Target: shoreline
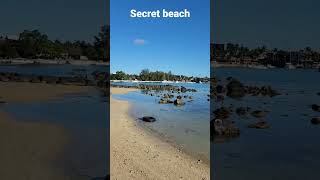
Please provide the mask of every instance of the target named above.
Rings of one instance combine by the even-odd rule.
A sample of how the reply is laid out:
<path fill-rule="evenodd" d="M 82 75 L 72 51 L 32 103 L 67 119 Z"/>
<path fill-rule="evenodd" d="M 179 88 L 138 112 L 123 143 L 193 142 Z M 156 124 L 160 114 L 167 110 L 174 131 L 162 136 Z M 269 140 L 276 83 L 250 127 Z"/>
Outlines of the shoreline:
<path fill-rule="evenodd" d="M 128 178 L 149 179 L 205 179 L 209 180 L 210 176 L 209 163 L 199 161 L 194 157 L 184 152 L 169 142 L 158 136 L 154 133 L 143 127 L 139 126 L 132 116 L 130 116 L 130 109 L 133 106 L 129 102 L 115 99 L 111 97 L 111 123 L 111 134 L 110 132 L 111 140 L 111 162 L 113 165 L 111 168 L 111 179 L 124 179 Z M 138 89 L 118 88 L 111 88 L 111 94 L 122 94 L 137 90 Z"/>
<path fill-rule="evenodd" d="M 138 83 L 165 83 L 163 84 L 167 83 L 169 84 L 180 83 L 185 83 L 196 84 L 196 82 L 191 82 L 175 81 L 148 81 L 132 80 L 110 80 L 111 84 L 113 81 L 114 83 L 123 82 Z"/>
<path fill-rule="evenodd" d="M 128 113 L 129 115 L 140 130 L 144 131 L 152 136 L 153 136 L 159 139 L 164 142 L 168 143 L 172 146 L 195 159 L 196 160 L 200 160 L 208 165 L 210 165 L 210 155 L 207 155 L 196 152 L 196 151 L 185 148 L 184 146 L 178 143 L 173 139 L 169 136 L 167 136 L 150 127 L 146 124 L 145 123 L 138 120 L 139 117 L 137 117 L 132 114 L 132 110 L 134 107 L 133 103 L 129 101 L 127 102 L 131 105 L 130 106 Z M 118 90 L 117 94 L 125 94 L 134 91 L 139 91 L 143 90 L 138 88 L 132 87 L 110 87 Z M 118 99 L 116 99 L 122 101 L 124 100 Z"/>
<path fill-rule="evenodd" d="M 154 137 L 159 139 L 159 140 L 169 144 L 171 146 L 175 148 L 180 152 L 189 156 L 194 160 L 196 161 L 201 160 L 203 164 L 210 166 L 210 159 L 209 159 L 204 155 L 198 154 L 195 152 L 190 151 L 192 150 L 187 150 L 183 147 L 177 143 L 169 137 L 162 135 L 158 132 L 157 131 L 142 124 L 138 124 L 140 122 L 135 122 L 137 125 L 137 128 L 141 129 L 143 131 L 151 136 L 155 136 Z M 133 119 L 134 121 L 134 117 L 130 117 Z"/>

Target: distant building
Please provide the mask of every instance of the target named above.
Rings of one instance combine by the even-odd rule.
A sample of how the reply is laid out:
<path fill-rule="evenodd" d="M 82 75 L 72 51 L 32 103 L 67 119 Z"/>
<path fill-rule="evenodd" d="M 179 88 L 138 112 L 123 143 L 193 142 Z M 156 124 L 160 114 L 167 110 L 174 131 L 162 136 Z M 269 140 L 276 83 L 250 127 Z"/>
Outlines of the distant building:
<path fill-rule="evenodd" d="M 17 36 L 11 35 L 0 35 L 0 44 L 3 43 L 8 42 L 8 41 L 12 43 L 17 42 L 19 38 Z"/>
<path fill-rule="evenodd" d="M 293 65 L 301 64 L 302 62 L 303 57 L 304 59 L 303 54 L 304 53 L 299 52 L 290 52 L 290 63 L 295 64 Z"/>
<path fill-rule="evenodd" d="M 80 56 L 80 60 L 88 60 L 88 57 L 86 56 Z"/>
<path fill-rule="evenodd" d="M 0 40 L 4 40 L 15 41 L 19 40 L 19 37 L 15 35 L 8 35 L 0 34 Z"/>

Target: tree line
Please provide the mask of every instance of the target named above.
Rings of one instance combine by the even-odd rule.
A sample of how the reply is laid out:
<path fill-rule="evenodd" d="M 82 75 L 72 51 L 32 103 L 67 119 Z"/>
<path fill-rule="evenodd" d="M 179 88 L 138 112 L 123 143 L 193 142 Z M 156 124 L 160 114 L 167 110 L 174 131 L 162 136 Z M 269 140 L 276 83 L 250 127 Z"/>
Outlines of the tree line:
<path fill-rule="evenodd" d="M 222 49 L 218 48 L 216 48 L 217 44 L 212 43 L 211 46 L 211 54 L 213 57 L 217 56 L 221 56 L 239 58 L 248 57 L 254 59 L 258 58 L 263 55 L 266 54 L 270 54 L 274 55 L 278 57 L 289 57 L 293 55 L 299 55 L 299 59 L 300 58 L 304 60 L 311 60 L 316 62 L 320 62 L 320 52 L 314 50 L 310 47 L 305 47 L 305 48 L 293 51 L 289 50 L 282 50 L 277 48 L 269 49 L 265 46 L 263 46 L 255 48 L 250 48 L 237 44 L 227 43 Z"/>
<path fill-rule="evenodd" d="M 143 69 L 139 74 L 126 74 L 126 73 L 122 71 L 118 71 L 110 75 L 111 80 L 130 80 L 149 81 L 165 81 L 163 80 L 172 81 L 178 81 L 197 82 L 206 82 L 210 79 L 208 78 L 190 77 L 182 75 L 176 75 L 171 72 L 172 71 L 167 72 L 159 71 L 151 71 L 147 69 Z"/>
<path fill-rule="evenodd" d="M 94 38 L 94 42 L 79 41 L 69 42 L 71 41 L 62 42 L 58 40 L 51 41 L 46 34 L 42 33 L 38 30 L 25 30 L 19 34 L 18 39 L 14 40 L 7 37 L 0 37 L 0 58 L 5 59 L 15 58 L 38 59 L 79 59 L 82 57 L 86 57 L 90 60 L 107 61 L 110 56 L 109 49 L 110 45 L 109 43 L 110 29 L 107 25 L 101 27 L 100 31 Z"/>

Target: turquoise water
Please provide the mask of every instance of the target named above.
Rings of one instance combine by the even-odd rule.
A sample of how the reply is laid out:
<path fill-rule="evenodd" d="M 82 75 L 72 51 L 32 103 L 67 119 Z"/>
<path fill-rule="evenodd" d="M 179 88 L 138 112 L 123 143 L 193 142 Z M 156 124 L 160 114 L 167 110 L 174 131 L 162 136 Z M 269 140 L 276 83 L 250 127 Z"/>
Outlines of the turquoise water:
<path fill-rule="evenodd" d="M 316 94 L 320 91 L 320 73 L 316 70 L 289 70 L 281 69 L 263 70 L 239 68 L 218 68 L 211 71 L 215 75 L 220 79 L 224 79 L 230 76 L 236 78 L 245 84 L 258 85 L 270 85 L 282 94 L 273 98 L 265 97 L 246 97 L 241 100 L 226 99 L 223 103 L 227 106 L 232 103 L 234 107 L 248 106 L 254 109 L 261 109 L 270 111 L 266 119 L 273 128 L 265 130 L 248 129 L 247 125 L 255 121 L 251 118 L 241 118 L 235 115 L 230 118 L 234 120 L 241 131 L 239 138 L 220 144 L 211 144 L 212 170 L 213 179 L 220 180 L 271 180 L 302 180 L 300 179 L 311 180 L 320 178 L 320 171 L 318 171 L 320 159 L 320 127 L 311 124 L 310 121 L 312 117 L 320 116 L 320 113 L 314 112 L 311 108 L 311 104 L 320 104 L 320 96 Z M 214 109 L 219 105 L 212 102 L 212 109 Z"/>
<path fill-rule="evenodd" d="M 139 91 L 120 95 L 113 95 L 114 98 L 128 101 L 133 103 L 132 116 L 136 119 L 146 116 L 153 116 L 158 120 L 153 123 L 145 123 L 138 120 L 139 124 L 149 129 L 176 144 L 184 150 L 205 160 L 209 160 L 210 152 L 210 146 L 209 139 L 210 131 L 209 127 L 210 109 L 210 104 L 208 100 L 209 88 L 209 84 L 174 83 L 170 85 L 182 86 L 189 88 L 193 88 L 198 91 L 193 93 L 189 92 L 184 94 L 193 96 L 194 101 L 190 102 L 186 102 L 186 105 L 179 107 L 175 106 L 172 104 L 158 104 L 160 97 L 146 95 Z M 122 83 L 128 85 L 138 85 L 135 83 Z M 153 84 L 159 84 L 158 82 Z M 176 97 L 179 94 L 175 94 Z"/>
<path fill-rule="evenodd" d="M 66 129 L 72 140 L 68 146 L 64 157 L 58 161 L 58 166 L 62 168 L 67 174 L 71 174 L 77 179 L 94 179 L 98 177 L 104 177 L 109 171 L 109 103 L 107 97 L 103 97 L 101 92 L 96 88 L 91 91 L 86 93 L 76 93 L 66 95 L 60 99 L 52 100 L 44 102 L 36 102 L 8 103 L 1 107 L 19 121 L 45 122 L 60 125 Z M 107 67 L 90 66 L 56 65 L 25 65 L 21 66 L 0 66 L 0 72 L 16 72 L 26 74 L 64 76 L 68 75 L 75 70 L 78 74 L 80 68 L 86 70 L 80 72 L 90 73 L 96 70 L 105 70 Z"/>

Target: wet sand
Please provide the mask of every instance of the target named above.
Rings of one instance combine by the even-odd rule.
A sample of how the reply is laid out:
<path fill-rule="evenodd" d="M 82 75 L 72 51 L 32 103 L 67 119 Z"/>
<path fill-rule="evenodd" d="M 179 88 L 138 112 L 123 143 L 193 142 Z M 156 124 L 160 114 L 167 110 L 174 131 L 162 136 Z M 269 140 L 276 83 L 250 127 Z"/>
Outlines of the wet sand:
<path fill-rule="evenodd" d="M 130 106 L 130 102 L 117 100 L 111 97 L 111 123 L 110 121 L 111 131 L 110 135 L 111 141 L 110 145 L 111 159 L 111 179 L 118 180 L 134 179 L 149 180 L 153 179 L 166 180 L 186 179 L 195 180 L 210 180 L 209 165 L 198 160 L 186 154 L 169 143 L 146 131 L 137 125 L 132 117 L 129 116 Z M 135 91 L 135 89 L 121 88 L 111 88 L 111 94 L 120 94 L 127 93 L 131 91 Z"/>
<path fill-rule="evenodd" d="M 38 123 L 17 121 L 9 114 L 3 111 L 1 107 L 6 105 L 3 102 L 7 103 L 16 102 L 43 101 L 58 98 L 62 95 L 68 93 L 86 92 L 89 87 L 81 87 L 58 85 L 52 85 L 33 83 L 9 83 L 0 82 L 0 142 L 1 146 L 0 151 L 0 179 L 18 179 L 25 180 L 30 179 L 63 180 L 72 179 L 71 175 L 67 174 L 59 162 L 63 156 L 66 148 L 70 141 L 69 134 L 63 127 L 56 124 L 48 123 Z"/>
<path fill-rule="evenodd" d="M 0 101 L 11 102 L 15 102 L 38 101 L 45 101 L 55 99 L 60 97 L 64 95 L 65 94 L 76 93 L 87 92 L 90 88 L 94 88 L 93 87 L 83 86 L 61 85 L 53 85 L 41 83 L 37 83 L 11 82 L 0 82 Z"/>
<path fill-rule="evenodd" d="M 59 179 L 66 179 L 63 172 L 54 162 L 63 151 L 64 146 L 68 143 L 68 135 L 62 127 L 56 125 L 41 123 L 29 123 L 17 122 L 6 113 L 0 110 L 0 141 L 1 145 L 0 152 L 0 179 L 46 179 L 50 180 Z"/>

